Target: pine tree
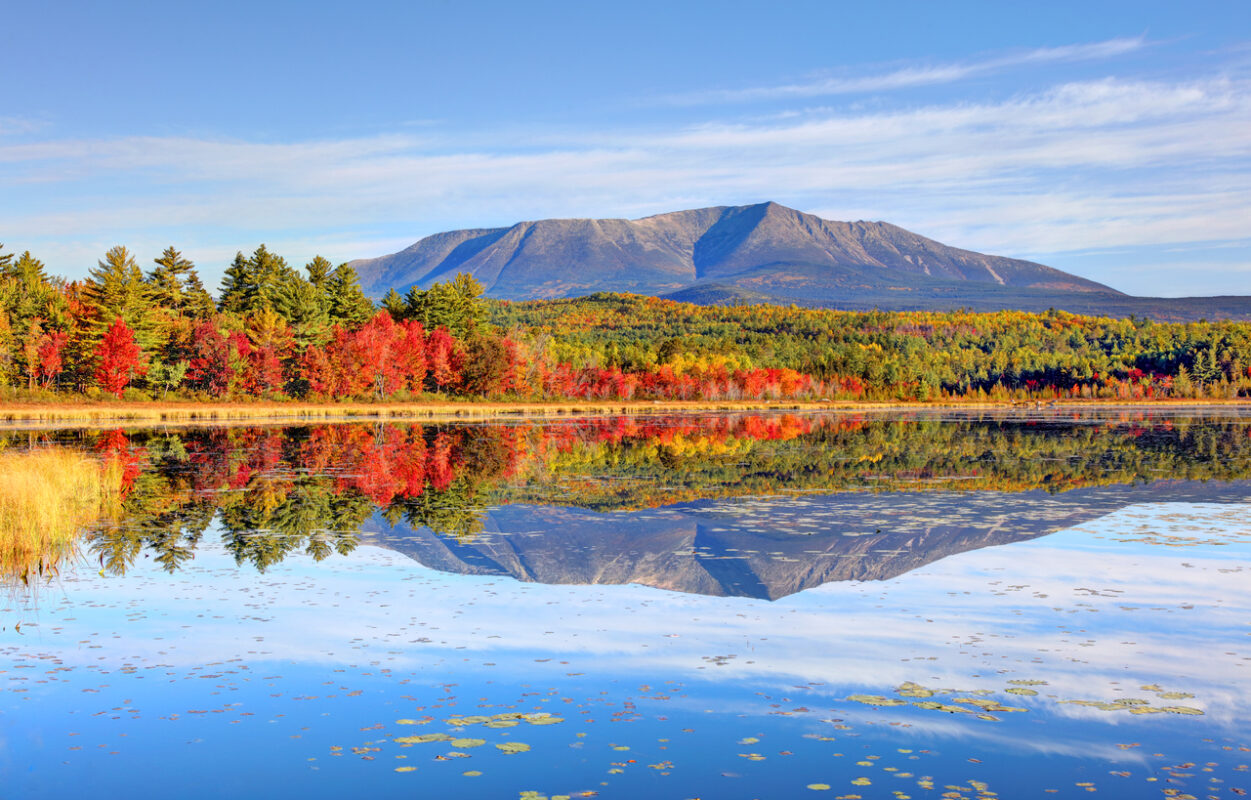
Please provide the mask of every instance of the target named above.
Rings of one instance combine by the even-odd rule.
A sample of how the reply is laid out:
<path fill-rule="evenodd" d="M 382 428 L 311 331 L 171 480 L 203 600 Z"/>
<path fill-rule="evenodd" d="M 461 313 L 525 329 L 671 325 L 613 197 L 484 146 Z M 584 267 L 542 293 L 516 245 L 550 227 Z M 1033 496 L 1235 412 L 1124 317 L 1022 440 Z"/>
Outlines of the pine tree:
<path fill-rule="evenodd" d="M 325 296 L 331 321 L 354 329 L 362 325 L 373 316 L 374 306 L 361 288 L 355 270 L 344 262 L 331 272 L 324 285 Z"/>
<path fill-rule="evenodd" d="M 217 305 L 218 310 L 224 313 L 243 314 L 254 296 L 256 289 L 252 266 L 248 259 L 239 250 L 230 266 L 225 270 Z"/>
<path fill-rule="evenodd" d="M 308 274 L 308 281 L 318 290 L 322 290 L 330 274 L 333 270 L 333 264 L 327 259 L 322 256 L 318 255 L 304 267 Z"/>
<path fill-rule="evenodd" d="M 381 304 L 383 309 L 387 311 L 394 320 L 401 321 L 405 318 L 406 308 L 404 299 L 394 288 L 390 288 L 384 297 Z"/>
<path fill-rule="evenodd" d="M 204 286 L 195 268 L 191 267 L 188 271 L 184 289 L 185 309 L 187 315 L 193 319 L 204 319 L 213 315 L 216 310 L 216 305 L 212 297 Z"/>
<path fill-rule="evenodd" d="M 187 300 L 184 276 L 191 272 L 194 267 L 192 262 L 184 258 L 178 250 L 171 246 L 166 248 L 161 257 L 153 260 L 157 266 L 149 272 L 147 278 L 153 303 L 158 307 L 177 313 L 185 312 Z"/>
<path fill-rule="evenodd" d="M 93 320 L 92 330 L 86 336 L 90 341 L 97 342 L 103 337 L 105 329 L 112 326 L 114 320 L 121 318 L 134 335 L 139 347 L 145 350 L 155 349 L 158 337 L 149 313 L 152 308 L 150 290 L 135 259 L 124 246 L 113 247 L 91 272 L 83 288 L 83 300 Z"/>
<path fill-rule="evenodd" d="M 436 283 L 426 290 L 413 286 L 404 299 L 404 317 L 419 321 L 429 330 L 444 326 L 457 338 L 469 338 L 485 318 L 485 307 L 481 300 L 483 286 L 468 273 L 458 273 L 450 282 Z"/>

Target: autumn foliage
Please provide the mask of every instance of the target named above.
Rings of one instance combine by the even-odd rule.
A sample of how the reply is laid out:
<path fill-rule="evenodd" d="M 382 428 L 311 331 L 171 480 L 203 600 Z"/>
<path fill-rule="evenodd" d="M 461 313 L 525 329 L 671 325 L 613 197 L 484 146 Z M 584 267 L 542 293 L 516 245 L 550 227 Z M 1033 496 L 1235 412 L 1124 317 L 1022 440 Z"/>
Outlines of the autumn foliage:
<path fill-rule="evenodd" d="M 97 365 L 95 371 L 95 377 L 102 389 L 119 397 L 132 380 L 143 373 L 140 357 L 141 351 L 135 341 L 134 333 L 119 316 L 109 327 L 96 350 Z"/>
<path fill-rule="evenodd" d="M 598 293 L 588 297 L 515 303 L 483 299 L 483 287 L 467 274 L 401 295 L 393 290 L 378 305 L 363 293 L 352 267 L 315 258 L 300 272 L 262 245 L 249 256 L 238 253 L 215 300 L 201 284 L 194 265 L 170 247 L 146 274 L 125 247 L 112 247 L 84 282 L 52 278 L 29 252 L 16 257 L 0 252 L 0 392 L 68 392 L 145 398 L 218 399 L 408 400 L 426 397 L 612 400 L 786 400 L 800 398 L 883 401 L 1222 398 L 1251 397 L 1251 322 L 1164 323 L 1048 312 L 855 312 L 768 305 L 702 306 L 628 294 Z"/>

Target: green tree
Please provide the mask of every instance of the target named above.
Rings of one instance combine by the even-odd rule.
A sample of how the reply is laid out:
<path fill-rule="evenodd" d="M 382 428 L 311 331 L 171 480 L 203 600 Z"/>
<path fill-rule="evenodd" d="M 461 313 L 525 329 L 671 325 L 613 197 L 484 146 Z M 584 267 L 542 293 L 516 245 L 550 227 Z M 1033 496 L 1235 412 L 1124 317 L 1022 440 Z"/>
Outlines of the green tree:
<path fill-rule="evenodd" d="M 181 314 L 185 309 L 187 301 L 186 290 L 186 276 L 195 268 L 192 262 L 184 258 L 178 250 L 171 246 L 166 248 L 161 257 L 154 259 L 155 267 L 148 272 L 147 281 L 150 287 L 150 295 L 153 303 L 157 306 Z"/>
<path fill-rule="evenodd" d="M 211 317 L 216 311 L 216 304 L 210 294 L 204 286 L 195 268 L 188 269 L 184 290 L 185 308 L 187 315 L 194 319 L 205 319 Z"/>
<path fill-rule="evenodd" d="M 317 289 L 321 292 L 334 268 L 332 263 L 327 259 L 322 256 L 318 255 L 305 266 L 309 282 Z"/>
<path fill-rule="evenodd" d="M 225 270 L 219 295 L 218 310 L 224 313 L 244 314 L 256 290 L 251 265 L 248 259 L 239 250 L 230 266 Z"/>
<path fill-rule="evenodd" d="M 404 299 L 404 316 L 421 322 L 428 331 L 444 326 L 458 338 L 469 338 L 485 319 L 486 309 L 481 297 L 484 291 L 482 285 L 469 273 L 458 273 L 451 282 L 435 283 L 429 289 L 423 290 L 414 285 Z"/>
<path fill-rule="evenodd" d="M 183 383 L 190 362 L 183 360 L 172 363 L 165 363 L 158 361 L 152 361 L 149 366 L 146 378 L 150 386 L 162 391 L 162 398 L 167 397 L 170 390 L 175 389 Z"/>
<path fill-rule="evenodd" d="M 366 296 L 361 288 L 355 270 L 346 263 L 342 263 L 331 272 L 323 285 L 325 301 L 331 322 L 341 324 L 351 329 L 358 328 L 372 317 L 375 310 L 372 301 Z"/>
<path fill-rule="evenodd" d="M 393 319 L 398 320 L 405 319 L 406 309 L 404 299 L 394 288 L 390 288 L 384 297 L 381 304 L 383 309 L 387 311 Z"/>
<path fill-rule="evenodd" d="M 116 246 L 108 251 L 96 268 L 91 270 L 83 289 L 83 302 L 91 311 L 92 326 L 86 337 L 94 344 L 98 343 L 106 331 L 119 317 L 133 333 L 137 345 L 144 351 L 152 351 L 160 345 L 150 312 L 153 307 L 150 289 L 133 255 L 123 246 Z"/>

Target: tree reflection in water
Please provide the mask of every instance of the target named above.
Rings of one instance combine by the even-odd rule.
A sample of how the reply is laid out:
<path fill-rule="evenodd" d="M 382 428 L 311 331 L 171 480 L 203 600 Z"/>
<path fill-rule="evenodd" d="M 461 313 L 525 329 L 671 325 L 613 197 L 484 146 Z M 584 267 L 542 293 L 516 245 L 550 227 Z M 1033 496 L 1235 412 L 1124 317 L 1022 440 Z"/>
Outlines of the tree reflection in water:
<path fill-rule="evenodd" d="M 355 423 L 281 427 L 241 427 L 9 435 L 8 446 L 57 443 L 64 447 L 91 448 L 121 464 L 123 507 L 116 519 L 88 533 L 87 551 L 108 573 L 123 574 L 145 551 L 171 573 L 191 559 L 214 519 L 234 560 L 262 571 L 295 552 L 319 560 L 355 549 L 363 525 L 376 515 L 394 528 L 426 529 L 451 541 L 470 542 L 482 532 L 488 509 L 518 504 L 565 507 L 597 512 L 637 511 L 702 500 L 796 494 L 956 492 L 1059 493 L 1085 487 L 1138 485 L 1160 481 L 1239 481 L 1251 478 L 1251 440 L 1245 420 L 1231 415 L 1108 414 L 1095 412 L 1059 415 L 822 415 L 754 414 L 592 418 L 507 424 L 428 425 Z"/>

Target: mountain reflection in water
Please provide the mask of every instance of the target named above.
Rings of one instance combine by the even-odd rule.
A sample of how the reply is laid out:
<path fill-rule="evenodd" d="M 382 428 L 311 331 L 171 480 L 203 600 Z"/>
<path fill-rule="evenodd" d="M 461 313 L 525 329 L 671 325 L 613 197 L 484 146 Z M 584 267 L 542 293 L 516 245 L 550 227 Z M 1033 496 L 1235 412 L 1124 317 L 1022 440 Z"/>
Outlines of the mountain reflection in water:
<path fill-rule="evenodd" d="M 1037 537 L 1146 501 L 1245 502 L 1251 495 L 1251 446 L 1246 419 L 1226 412 L 1200 416 L 1087 413 L 1037 416 L 1016 414 L 816 415 L 724 415 L 602 418 L 481 425 L 368 424 L 9 434 L 9 446 L 48 444 L 92 449 L 123 464 L 124 509 L 115 521 L 89 533 L 85 549 L 107 571 L 121 575 L 143 554 L 173 572 L 192 557 L 205 534 L 218 532 L 238 563 L 264 569 L 299 551 L 321 559 L 368 542 L 392 549 L 439 570 L 555 584 L 636 583 L 690 593 L 775 599 L 831 581 L 888 579 L 952 554 Z"/>

